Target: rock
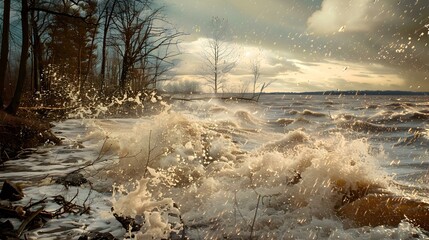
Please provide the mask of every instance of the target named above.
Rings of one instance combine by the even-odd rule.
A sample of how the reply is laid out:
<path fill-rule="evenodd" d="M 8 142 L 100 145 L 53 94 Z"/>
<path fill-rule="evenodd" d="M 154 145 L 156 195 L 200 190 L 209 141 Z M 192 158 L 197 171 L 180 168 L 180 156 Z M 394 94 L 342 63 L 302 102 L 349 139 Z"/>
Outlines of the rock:
<path fill-rule="evenodd" d="M 87 180 L 82 174 L 78 173 L 70 173 L 63 177 L 59 177 L 56 181 L 56 183 L 65 185 L 66 186 L 79 186 L 83 184 L 88 182 Z"/>
<path fill-rule="evenodd" d="M 0 222 L 0 230 L 1 232 L 12 231 L 14 230 L 14 228 L 11 222 L 9 221 L 11 220 L 8 220 L 4 222 Z"/>
<path fill-rule="evenodd" d="M 20 216 L 13 206 L 9 206 L 1 205 L 0 203 L 0 218 L 19 218 Z"/>
<path fill-rule="evenodd" d="M 19 239 L 17 236 L 13 226 L 9 219 L 8 220 L 4 222 L 0 222 L 0 239 L 11 240 Z"/>
<path fill-rule="evenodd" d="M 16 201 L 21 200 L 24 196 L 24 194 L 21 188 L 15 184 L 8 180 L 5 180 L 3 184 L 2 191 L 1 189 L 0 195 L 0 199 L 5 200 Z"/>
<path fill-rule="evenodd" d="M 98 232 L 94 233 L 90 233 L 86 235 L 81 236 L 77 239 L 80 240 L 118 240 L 112 234 L 108 233 L 103 233 Z"/>
<path fill-rule="evenodd" d="M 429 204 L 411 199 L 383 194 L 372 194 L 358 199 L 350 203 L 348 203 L 338 209 L 338 213 L 340 217 L 351 220 L 355 223 L 356 226 L 371 226 L 373 227 L 382 225 L 386 225 L 396 227 L 404 220 L 406 220 L 423 229 L 429 232 Z"/>
<path fill-rule="evenodd" d="M 179 233 L 173 232 L 170 233 L 169 240 L 189 240 L 189 237 L 187 237 L 184 230 L 181 230 Z"/>
<path fill-rule="evenodd" d="M 131 230 L 132 232 L 141 230 L 142 224 L 138 223 L 137 222 L 135 219 L 127 216 L 125 217 L 119 215 L 115 213 L 113 213 L 114 217 L 118 220 L 117 221 L 121 223 L 121 224 L 127 231 Z M 144 220 L 140 221 L 143 222 L 143 221 Z M 132 227 L 131 228 L 131 229 L 128 228 Z"/>

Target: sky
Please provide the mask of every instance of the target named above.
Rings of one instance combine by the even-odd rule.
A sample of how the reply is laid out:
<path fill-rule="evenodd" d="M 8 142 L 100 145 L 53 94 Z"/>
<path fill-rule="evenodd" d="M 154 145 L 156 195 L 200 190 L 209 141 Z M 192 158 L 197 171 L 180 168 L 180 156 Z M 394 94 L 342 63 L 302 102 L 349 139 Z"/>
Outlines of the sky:
<path fill-rule="evenodd" d="M 251 62 L 258 58 L 261 63 L 260 82 L 271 83 L 265 91 L 272 92 L 291 92 L 341 90 L 392 90 L 429 91 L 429 6 L 426 0 L 179 0 L 159 0 L 164 4 L 167 18 L 181 31 L 186 33 L 180 46 L 181 54 L 170 74 L 178 81 L 190 80 L 200 81 L 205 91 L 211 91 L 202 75 L 203 52 L 211 32 L 210 23 L 213 16 L 227 19 L 231 30 L 228 42 L 234 50 L 238 65 L 228 74 L 224 91 L 238 91 L 252 81 Z"/>

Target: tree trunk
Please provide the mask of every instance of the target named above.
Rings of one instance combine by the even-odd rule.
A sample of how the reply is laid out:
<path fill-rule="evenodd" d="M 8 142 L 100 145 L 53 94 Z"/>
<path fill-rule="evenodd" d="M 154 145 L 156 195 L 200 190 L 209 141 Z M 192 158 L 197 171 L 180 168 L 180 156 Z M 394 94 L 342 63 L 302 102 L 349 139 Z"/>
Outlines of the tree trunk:
<path fill-rule="evenodd" d="M 6 109 L 7 112 L 14 115 L 17 111 L 20 103 L 20 99 L 22 94 L 25 80 L 27 73 L 26 71 L 28 55 L 29 45 L 29 34 L 28 11 L 28 0 L 22 0 L 21 19 L 22 17 L 22 46 L 21 51 L 19 71 L 17 83 L 14 95 L 10 103 Z"/>
<path fill-rule="evenodd" d="M 109 26 L 111 22 L 113 14 L 115 5 L 117 1 L 114 1 L 113 4 L 110 9 L 106 5 L 105 16 L 106 18 L 104 24 L 103 32 L 102 51 L 101 69 L 100 76 L 100 89 L 101 93 L 103 93 L 105 86 L 105 76 L 106 68 L 107 50 L 106 52 L 107 46 L 107 35 L 109 30 Z"/>
<path fill-rule="evenodd" d="M 3 24 L 2 40 L 0 60 L 0 109 L 1 111 L 4 107 L 3 97 L 5 81 L 6 81 L 6 77 L 9 49 L 9 39 L 10 17 L 10 0 L 5 0 L 4 3 Z"/>
<path fill-rule="evenodd" d="M 42 56 L 41 49 L 41 41 L 38 29 L 37 23 L 35 17 L 35 13 L 33 9 L 30 13 L 31 15 L 32 34 L 33 36 L 32 46 L 33 52 L 33 82 L 34 90 L 33 88 L 34 93 L 41 92 L 41 76 L 43 67 L 41 65 L 41 60 Z"/>
<path fill-rule="evenodd" d="M 216 40 L 216 44 L 214 48 L 214 86 L 215 84 L 214 89 L 216 95 L 218 92 L 218 74 L 219 68 L 218 70 L 219 64 L 218 66 L 219 60 L 219 53 L 218 44 Z"/>
<path fill-rule="evenodd" d="M 126 91 L 126 85 L 129 69 L 130 67 L 128 61 L 128 57 L 126 56 L 124 56 L 122 67 L 122 69 L 120 79 L 120 86 L 122 93 L 125 93 Z"/>
<path fill-rule="evenodd" d="M 101 68 L 100 73 L 100 90 L 102 94 L 104 90 L 105 81 L 106 63 L 106 58 L 107 38 L 107 29 L 105 28 L 103 32 L 102 52 Z"/>
<path fill-rule="evenodd" d="M 95 46 L 95 41 L 97 33 L 98 25 L 98 21 L 96 27 L 93 27 L 95 28 L 90 30 L 92 30 L 91 35 L 90 51 L 89 53 L 86 72 L 84 79 L 84 83 L 86 83 L 88 81 L 90 73 L 92 76 L 93 74 L 93 54 L 93 50 Z"/>
<path fill-rule="evenodd" d="M 83 47 L 79 45 L 78 53 L 77 66 L 77 71 L 78 71 L 77 75 L 78 83 L 77 82 L 77 87 L 79 90 L 80 95 L 83 96 L 83 94 L 84 78 L 82 76 L 82 49 Z"/>

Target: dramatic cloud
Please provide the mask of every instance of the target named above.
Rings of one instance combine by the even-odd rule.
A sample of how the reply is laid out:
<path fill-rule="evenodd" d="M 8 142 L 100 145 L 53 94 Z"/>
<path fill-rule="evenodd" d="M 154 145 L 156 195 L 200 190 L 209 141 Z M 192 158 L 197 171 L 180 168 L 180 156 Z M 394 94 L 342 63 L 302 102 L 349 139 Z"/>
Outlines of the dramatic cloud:
<path fill-rule="evenodd" d="M 379 1 L 369 0 L 325 0 L 322 4 L 322 8 L 314 13 L 308 20 L 309 30 L 318 33 L 326 33 L 324 34 L 339 32 L 343 32 L 347 31 L 352 32 L 367 32 L 373 30 L 377 27 L 377 25 L 384 21 L 390 21 L 390 18 L 393 18 L 389 5 L 384 5 L 381 7 Z"/>
<path fill-rule="evenodd" d="M 172 73 L 176 80 L 195 79 L 204 83 L 201 77 L 201 46 L 210 31 L 209 24 L 211 17 L 216 16 L 227 19 L 232 29 L 231 41 L 236 45 L 240 56 L 239 65 L 228 76 L 229 86 L 234 86 L 238 88 L 251 78 L 249 62 L 257 56 L 261 59 L 261 81 L 275 81 L 268 90 L 273 91 L 305 91 L 343 89 L 352 89 L 356 90 L 377 89 L 429 91 L 429 6 L 426 1 L 416 0 L 277 0 L 256 1 L 242 0 L 229 1 L 225 0 L 161 0 L 166 6 L 166 14 L 178 28 L 190 34 L 183 39 L 182 49 L 184 53 Z"/>

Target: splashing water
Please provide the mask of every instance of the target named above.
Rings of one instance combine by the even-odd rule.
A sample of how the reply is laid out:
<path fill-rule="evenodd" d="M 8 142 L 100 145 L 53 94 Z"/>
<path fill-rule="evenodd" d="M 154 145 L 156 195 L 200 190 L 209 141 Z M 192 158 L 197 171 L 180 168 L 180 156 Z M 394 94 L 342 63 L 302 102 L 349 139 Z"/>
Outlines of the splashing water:
<path fill-rule="evenodd" d="M 261 99 L 261 104 L 208 101 L 177 102 L 160 114 L 136 119 L 115 119 L 69 120 L 59 124 L 55 129 L 74 141 L 80 142 L 85 148 L 58 154 L 58 162 L 74 156 L 82 157 L 82 163 L 100 154 L 106 160 L 87 175 L 99 192 L 109 192 L 112 188 L 111 205 L 116 214 L 134 218 L 142 223 L 143 227 L 133 235 L 138 239 L 159 239 L 184 234 L 192 239 L 246 238 L 273 239 L 389 239 L 425 238 L 424 225 L 420 228 L 402 216 L 397 216 L 388 224 L 370 224 L 367 219 L 349 215 L 349 208 L 371 210 L 372 205 L 383 207 L 394 215 L 396 210 L 385 202 L 395 202 L 394 196 L 406 197 L 398 203 L 425 211 L 424 205 L 415 204 L 428 202 L 427 174 L 428 154 L 420 144 L 427 135 L 427 124 L 423 118 L 415 118 L 403 123 L 396 117 L 384 122 L 389 124 L 373 130 L 383 111 L 391 108 L 389 99 L 373 99 L 368 97 L 365 101 L 343 98 L 293 100 L 283 97 L 281 105 L 274 94 Z M 399 139 L 417 133 L 421 134 L 408 144 L 396 145 Z M 82 127 L 78 134 L 68 127 L 76 124 Z M 420 112 L 419 105 L 413 105 L 408 111 Z M 123 238 L 126 233 L 117 231 L 117 236 Z"/>

